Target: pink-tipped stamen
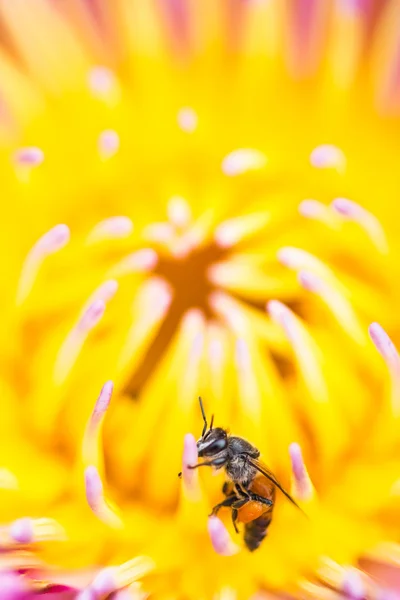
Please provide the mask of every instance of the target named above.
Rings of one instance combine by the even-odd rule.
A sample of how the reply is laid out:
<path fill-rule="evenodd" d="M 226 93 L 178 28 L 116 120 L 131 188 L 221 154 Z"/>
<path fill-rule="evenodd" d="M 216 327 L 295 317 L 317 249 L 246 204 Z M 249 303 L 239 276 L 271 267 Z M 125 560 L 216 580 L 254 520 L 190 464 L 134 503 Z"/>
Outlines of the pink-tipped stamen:
<path fill-rule="evenodd" d="M 134 227 L 130 218 L 125 216 L 116 216 L 104 220 L 96 224 L 95 226 L 89 234 L 87 239 L 88 243 L 94 243 L 106 241 L 114 239 L 127 238 L 132 232 Z"/>
<path fill-rule="evenodd" d="M 299 206 L 299 212 L 304 218 L 315 220 L 320 222 L 332 229 L 338 229 L 340 225 L 340 220 L 330 206 L 328 206 L 319 201 L 312 199 L 306 199 L 301 202 Z"/>
<path fill-rule="evenodd" d="M 101 319 L 105 311 L 106 305 L 102 299 L 98 299 L 93 302 L 87 309 L 83 314 L 76 327 L 77 331 L 83 334 L 89 333 L 98 323 Z"/>
<path fill-rule="evenodd" d="M 32 289 L 42 264 L 47 257 L 61 250 L 69 242 L 70 236 L 70 230 L 65 224 L 59 224 L 48 231 L 36 242 L 26 257 L 21 273 L 17 291 L 17 304 L 20 305 L 25 301 Z"/>
<path fill-rule="evenodd" d="M 12 539 L 16 542 L 23 544 L 28 544 L 32 543 L 34 538 L 33 525 L 32 519 L 27 517 L 18 519 L 11 524 L 9 530 L 9 534 Z"/>
<path fill-rule="evenodd" d="M 15 520 L 9 527 L 9 535 L 12 540 L 19 544 L 29 544 L 47 541 L 65 540 L 65 533 L 61 526 L 57 522 L 52 519 L 44 518 L 38 518 L 34 519 L 27 517 L 26 517 Z"/>
<path fill-rule="evenodd" d="M 331 144 L 325 144 L 318 146 L 311 152 L 310 159 L 311 165 L 318 169 L 327 168 L 337 169 L 339 171 L 343 171 L 346 165 L 346 158 L 342 150 L 336 146 Z"/>
<path fill-rule="evenodd" d="M 36 167 L 43 163 L 44 159 L 44 152 L 40 148 L 36 147 L 25 147 L 17 150 L 14 154 L 13 158 L 14 162 L 17 167 L 21 167 L 29 169 Z"/>
<path fill-rule="evenodd" d="M 155 565 L 153 561 L 149 557 L 139 556 L 118 566 L 108 567 L 100 571 L 96 576 L 90 586 L 90 589 L 96 592 L 100 597 L 133 585 L 139 579 L 145 576 L 154 569 Z"/>
<path fill-rule="evenodd" d="M 113 390 L 113 381 L 108 381 L 103 386 L 92 413 L 90 417 L 83 437 L 82 450 L 83 461 L 85 465 L 92 464 L 99 465 L 100 460 L 99 453 L 99 441 L 105 415 L 110 403 Z"/>
<path fill-rule="evenodd" d="M 108 68 L 104 66 L 95 66 L 89 71 L 88 78 L 88 84 L 89 88 L 93 95 L 99 98 L 103 98 L 108 96 L 116 87 L 116 79 L 114 73 Z"/>
<path fill-rule="evenodd" d="M 120 138 L 117 132 L 111 129 L 108 129 L 101 132 L 98 138 L 98 144 L 97 142 L 98 151 L 102 159 L 106 160 L 114 156 L 118 152 L 120 145 Z"/>
<path fill-rule="evenodd" d="M 90 305 L 96 301 L 102 301 L 105 303 L 109 302 L 115 295 L 118 289 L 119 285 L 116 280 L 111 279 L 106 281 L 99 286 L 93 293 L 89 299 L 88 303 L 84 310 L 90 306 Z"/>
<path fill-rule="evenodd" d="M 4 571 L 0 573 L 0 580 L 1 600 L 25 600 L 31 596 L 31 592 L 27 589 L 26 581 L 22 575 L 16 573 Z"/>
<path fill-rule="evenodd" d="M 375 346 L 385 361 L 392 372 L 400 373 L 400 357 L 398 352 L 390 337 L 382 327 L 377 323 L 372 323 L 369 328 L 369 334 Z"/>
<path fill-rule="evenodd" d="M 292 493 L 295 498 L 301 501 L 308 501 L 312 499 L 314 493 L 314 489 L 303 459 L 301 448 L 298 443 L 292 443 L 289 447 L 289 452 L 291 460 L 292 472 Z"/>
<path fill-rule="evenodd" d="M 277 254 L 278 260 L 285 266 L 294 270 L 305 269 L 310 269 L 319 272 L 323 271 L 328 268 L 316 257 L 310 253 L 302 249 L 288 246 L 280 249 Z"/>
<path fill-rule="evenodd" d="M 167 245 L 171 245 L 174 239 L 175 233 L 173 224 L 168 222 L 159 222 L 157 223 L 153 223 L 145 227 L 143 234 L 144 239 L 160 244 Z"/>
<path fill-rule="evenodd" d="M 243 174 L 250 171 L 259 170 L 265 167 L 267 163 L 267 157 L 261 152 L 255 149 L 243 148 L 233 151 L 224 157 L 221 167 L 224 174 L 231 177 Z"/>
<path fill-rule="evenodd" d="M 268 213 L 250 213 L 250 214 L 230 219 L 223 222 L 216 228 L 214 235 L 215 242 L 222 248 L 229 248 L 249 237 L 263 230 L 268 224 L 270 220 L 270 217 Z"/>
<path fill-rule="evenodd" d="M 372 341 L 376 348 L 383 358 L 388 368 L 390 374 L 392 386 L 392 408 L 395 416 L 400 416 L 400 357 L 398 352 L 390 337 L 382 327 L 377 323 L 372 323 L 369 327 L 369 333 Z"/>
<path fill-rule="evenodd" d="M 133 273 L 147 272 L 153 270 L 158 261 L 158 254 L 152 249 L 148 248 L 144 248 L 133 253 L 125 257 L 111 269 L 109 275 L 117 277 L 127 275 Z"/>
<path fill-rule="evenodd" d="M 115 576 L 115 569 L 112 567 L 108 567 L 101 570 L 96 576 L 91 585 L 91 590 L 95 593 L 97 597 L 102 597 L 110 594 L 114 592 L 119 588 L 117 580 Z"/>
<path fill-rule="evenodd" d="M 192 133 L 196 130 L 198 123 L 198 117 L 196 112 L 192 108 L 188 107 L 182 107 L 178 112 L 177 117 L 177 121 L 180 128 L 187 133 Z"/>
<path fill-rule="evenodd" d="M 161 278 L 157 277 L 151 277 L 142 283 L 137 291 L 132 308 L 132 324 L 127 333 L 124 344 L 121 347 L 118 362 L 118 369 L 123 370 L 134 362 L 138 356 L 142 355 L 142 348 L 155 336 L 159 326 L 163 321 L 167 314 L 172 300 L 173 294 L 171 288 L 167 282 Z"/>
<path fill-rule="evenodd" d="M 342 583 L 342 590 L 345 597 L 351 600 L 364 600 L 366 596 L 366 590 L 361 577 L 359 573 L 354 569 L 349 569 L 345 571 Z"/>
<path fill-rule="evenodd" d="M 352 305 L 342 293 L 327 281 L 314 273 L 307 271 L 300 271 L 298 275 L 298 279 L 303 288 L 319 296 L 329 309 L 337 321 L 346 333 L 350 335 L 355 341 L 361 344 L 365 344 L 365 334 Z"/>
<path fill-rule="evenodd" d="M 101 319 L 105 311 L 106 305 L 103 299 L 97 299 L 89 305 L 73 328 L 67 336 L 60 348 L 57 356 L 53 374 L 56 385 L 61 385 L 65 380 L 73 367 L 90 332 L 94 329 Z"/>
<path fill-rule="evenodd" d="M 223 556 L 231 556 L 238 553 L 240 549 L 233 541 L 229 533 L 221 520 L 217 517 L 210 517 L 208 520 L 208 530 L 212 545 L 216 553 Z"/>
<path fill-rule="evenodd" d="M 346 198 L 336 198 L 332 203 L 332 208 L 343 217 L 349 220 L 356 222 L 366 233 L 377 249 L 383 254 L 387 254 L 389 250 L 388 243 L 384 230 L 379 220 L 370 212 L 357 203 Z"/>
<path fill-rule="evenodd" d="M 105 415 L 110 403 L 112 395 L 113 389 L 113 381 L 107 381 L 103 386 L 92 413 L 90 421 L 90 427 L 97 427 Z"/>
<path fill-rule="evenodd" d="M 291 310 L 278 300 L 272 300 L 267 303 L 267 310 L 271 318 L 275 322 L 283 328 L 288 338 L 293 342 L 295 342 L 297 338 L 297 330 L 294 316 Z"/>
<path fill-rule="evenodd" d="M 90 508 L 97 518 L 112 528 L 122 528 L 122 522 L 119 516 L 110 508 L 105 499 L 103 484 L 97 469 L 94 465 L 89 465 L 85 470 L 85 482 L 86 498 Z"/>
<path fill-rule="evenodd" d="M 179 228 L 183 228 L 188 226 L 191 220 L 192 216 L 190 207 L 187 201 L 183 197 L 179 196 L 174 196 L 168 201 L 167 212 L 170 223 Z"/>
<path fill-rule="evenodd" d="M 223 318 L 235 334 L 239 336 L 245 335 L 248 330 L 248 322 L 243 312 L 233 298 L 227 294 L 222 292 L 217 291 L 210 293 L 208 300 L 209 304 L 213 311 Z M 212 270 L 210 274 L 212 275 Z"/>
<path fill-rule="evenodd" d="M 334 285 L 337 290 L 344 294 L 348 291 L 346 289 L 343 285 L 337 278 L 330 268 L 322 261 L 314 255 L 302 249 L 288 246 L 280 249 L 277 254 L 278 260 L 285 266 L 296 271 L 307 271 L 315 274 Z"/>
<path fill-rule="evenodd" d="M 250 351 L 247 342 L 243 339 L 239 338 L 236 342 L 235 354 L 236 358 L 236 362 L 239 368 L 243 370 L 247 370 L 251 368 L 251 364 Z"/>

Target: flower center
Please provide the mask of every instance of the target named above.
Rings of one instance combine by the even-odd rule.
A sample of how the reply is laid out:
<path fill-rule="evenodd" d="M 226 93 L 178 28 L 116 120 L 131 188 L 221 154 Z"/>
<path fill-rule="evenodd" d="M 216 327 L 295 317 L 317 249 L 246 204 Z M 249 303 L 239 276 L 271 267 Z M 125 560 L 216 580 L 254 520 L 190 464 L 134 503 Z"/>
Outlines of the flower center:
<path fill-rule="evenodd" d="M 162 256 L 152 273 L 167 281 L 173 292 L 173 299 L 167 315 L 161 326 L 155 341 L 144 355 L 126 389 L 127 393 L 137 399 L 141 389 L 146 383 L 159 361 L 166 351 L 178 327 L 183 315 L 190 309 L 198 308 L 209 318 L 214 317 L 208 302 L 210 292 L 215 291 L 215 286 L 208 277 L 208 271 L 211 266 L 223 258 L 226 253 L 226 249 L 219 248 L 217 244 L 213 243 L 204 247 L 196 247 L 184 257 Z"/>

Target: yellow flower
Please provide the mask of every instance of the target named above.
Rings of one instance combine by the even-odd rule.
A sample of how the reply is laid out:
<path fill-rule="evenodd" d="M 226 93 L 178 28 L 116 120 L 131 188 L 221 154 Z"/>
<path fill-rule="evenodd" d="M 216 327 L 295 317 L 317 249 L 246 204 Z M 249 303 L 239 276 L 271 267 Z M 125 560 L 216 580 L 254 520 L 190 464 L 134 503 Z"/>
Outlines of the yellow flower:
<path fill-rule="evenodd" d="M 1 281 L 3 327 L 0 334 L 1 411 L 0 434 L 0 501 L 3 521 L 1 571 L 24 569 L 24 580 L 4 572 L 5 586 L 23 585 L 42 592 L 53 581 L 82 591 L 86 599 L 126 588 L 134 599 L 149 592 L 156 598 L 246 598 L 260 590 L 285 591 L 303 598 L 336 598 L 339 592 L 358 598 L 379 593 L 379 567 L 398 564 L 399 484 L 398 462 L 399 358 L 384 330 L 375 324 L 369 332 L 385 361 L 380 361 L 368 335 L 368 325 L 377 319 L 398 340 L 397 240 L 396 235 L 399 139 L 397 57 L 399 4 L 394 1 L 377 6 L 349 0 L 312 2 L 189 0 L 107 0 L 55 2 L 14 0 L 0 3 L 4 44 L 0 54 L 1 110 L 0 167 L 4 201 L 0 240 L 4 271 Z M 221 500 L 223 477 L 189 473 L 186 466 L 198 458 L 190 432 L 201 434 L 200 394 L 215 422 L 258 446 L 267 465 L 301 505 L 306 517 L 278 492 L 268 536 L 256 553 L 245 551 L 241 536 L 233 540 L 228 511 L 207 522 L 212 507 Z M 178 479 L 184 438 L 183 485 Z"/>

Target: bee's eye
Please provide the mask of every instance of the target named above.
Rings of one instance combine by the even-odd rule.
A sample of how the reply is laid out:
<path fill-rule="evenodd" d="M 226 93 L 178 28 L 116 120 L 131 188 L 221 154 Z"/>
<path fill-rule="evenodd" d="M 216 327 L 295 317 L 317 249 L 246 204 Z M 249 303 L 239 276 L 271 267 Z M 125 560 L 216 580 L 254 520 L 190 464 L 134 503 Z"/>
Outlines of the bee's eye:
<path fill-rule="evenodd" d="M 223 465 L 226 461 L 224 456 L 213 461 L 212 462 L 213 465 L 218 466 Z"/>
<path fill-rule="evenodd" d="M 221 438 L 216 440 L 205 449 L 205 454 L 210 455 L 217 453 L 227 447 L 227 442 L 226 438 Z"/>

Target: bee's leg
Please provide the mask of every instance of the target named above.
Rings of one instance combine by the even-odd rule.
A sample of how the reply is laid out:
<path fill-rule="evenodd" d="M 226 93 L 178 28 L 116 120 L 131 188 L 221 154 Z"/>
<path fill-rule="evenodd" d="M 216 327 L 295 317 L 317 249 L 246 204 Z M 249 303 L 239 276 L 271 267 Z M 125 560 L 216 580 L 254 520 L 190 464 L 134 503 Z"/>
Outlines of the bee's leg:
<path fill-rule="evenodd" d="M 251 500 L 259 502 L 266 505 L 267 506 L 273 506 L 273 501 L 269 499 L 262 496 L 260 496 L 251 492 L 250 493 Z"/>
<path fill-rule="evenodd" d="M 259 495 L 255 494 L 249 490 L 247 490 L 244 486 L 240 484 L 236 484 L 235 487 L 239 497 L 246 499 L 246 501 L 256 501 L 266 505 L 267 506 L 272 506 L 273 502 L 269 499 Z"/>
<path fill-rule="evenodd" d="M 239 497 L 244 498 L 248 498 L 246 499 L 250 500 L 251 494 L 244 486 L 238 483 L 236 483 L 235 486 L 235 490 L 238 496 Z"/>
<path fill-rule="evenodd" d="M 236 533 L 239 533 L 239 531 L 237 527 L 236 523 L 238 516 L 238 510 L 234 508 L 232 510 L 232 522 Z"/>
<path fill-rule="evenodd" d="M 230 507 L 237 501 L 237 497 L 235 495 L 231 495 L 233 496 L 230 496 L 220 503 L 213 507 L 211 514 L 208 516 L 216 516 L 221 507 Z"/>
<path fill-rule="evenodd" d="M 225 496 L 229 497 L 228 496 L 236 495 L 236 494 L 235 490 L 230 481 L 225 481 L 222 487 L 222 492 Z"/>
<path fill-rule="evenodd" d="M 212 461 L 209 461 L 205 462 L 199 463 L 195 465 L 187 465 L 187 468 L 191 469 L 195 469 L 200 467 L 203 466 L 217 466 L 218 464 L 218 462 Z"/>

